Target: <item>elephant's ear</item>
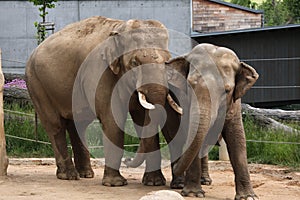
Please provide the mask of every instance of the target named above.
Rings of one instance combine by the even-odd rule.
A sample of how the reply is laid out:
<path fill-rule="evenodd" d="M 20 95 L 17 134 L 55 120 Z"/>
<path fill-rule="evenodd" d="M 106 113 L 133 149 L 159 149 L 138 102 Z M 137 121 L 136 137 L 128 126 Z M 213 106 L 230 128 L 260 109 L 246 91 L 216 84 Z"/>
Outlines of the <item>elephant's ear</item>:
<path fill-rule="evenodd" d="M 116 52 L 119 32 L 117 31 L 111 31 L 109 35 L 111 37 L 113 45 L 112 43 L 111 46 L 107 48 L 108 52 L 106 52 L 106 58 L 109 62 L 110 60 L 109 66 L 113 73 L 117 75 L 120 71 L 120 67 L 119 63 L 120 59 L 118 58 L 114 58 L 114 56 Z"/>
<path fill-rule="evenodd" d="M 186 61 L 186 56 L 178 56 L 180 57 L 173 58 L 166 62 L 167 70 L 168 83 L 184 91 L 186 91 L 186 84 L 187 78 L 189 71 L 189 64 L 187 60 Z"/>
<path fill-rule="evenodd" d="M 120 59 L 119 58 L 117 59 L 114 61 L 113 60 L 113 64 L 112 62 L 109 66 L 113 73 L 116 75 L 120 72 L 120 67 L 119 63 L 120 65 L 119 61 Z"/>
<path fill-rule="evenodd" d="M 234 101 L 235 101 L 243 96 L 254 84 L 258 78 L 259 76 L 255 69 L 253 68 L 249 65 L 243 62 L 241 62 L 240 65 L 240 70 L 236 76 L 236 80 L 234 94 L 233 93 Z"/>

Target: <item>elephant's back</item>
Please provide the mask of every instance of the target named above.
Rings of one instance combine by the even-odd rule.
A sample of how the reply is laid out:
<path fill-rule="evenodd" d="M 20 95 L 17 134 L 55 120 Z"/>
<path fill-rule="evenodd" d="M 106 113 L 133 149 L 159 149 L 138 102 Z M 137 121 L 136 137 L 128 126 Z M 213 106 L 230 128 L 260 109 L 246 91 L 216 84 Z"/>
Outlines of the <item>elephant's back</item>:
<path fill-rule="evenodd" d="M 91 17 L 69 25 L 49 37 L 35 49 L 27 62 L 26 69 L 26 76 L 28 87 L 33 88 L 30 86 L 38 83 L 47 95 L 52 101 L 53 105 L 57 107 L 58 110 L 69 110 L 71 105 L 73 84 L 80 66 L 86 57 L 93 49 L 96 45 L 107 39 L 110 33 L 115 27 L 120 25 L 123 21 L 102 17 Z"/>
<path fill-rule="evenodd" d="M 30 59 L 35 59 L 36 67 L 43 65 L 44 68 L 54 68 L 58 70 L 57 68 L 76 68 L 85 58 L 92 50 L 96 45 L 102 42 L 107 39 L 110 33 L 116 26 L 120 25 L 124 21 L 112 19 L 99 16 L 94 16 L 68 25 L 61 30 L 53 34 L 49 37 L 36 48 L 33 55 Z"/>
<path fill-rule="evenodd" d="M 110 33 L 116 26 L 120 25 L 123 21 L 98 16 L 96 17 L 92 17 L 67 25 L 66 27 L 52 35 L 43 42 L 39 46 L 36 50 L 39 57 L 47 56 L 53 58 L 60 58 L 64 60 L 70 60 L 75 59 L 79 62 L 86 57 L 91 50 L 98 44 L 102 42 L 108 38 Z"/>

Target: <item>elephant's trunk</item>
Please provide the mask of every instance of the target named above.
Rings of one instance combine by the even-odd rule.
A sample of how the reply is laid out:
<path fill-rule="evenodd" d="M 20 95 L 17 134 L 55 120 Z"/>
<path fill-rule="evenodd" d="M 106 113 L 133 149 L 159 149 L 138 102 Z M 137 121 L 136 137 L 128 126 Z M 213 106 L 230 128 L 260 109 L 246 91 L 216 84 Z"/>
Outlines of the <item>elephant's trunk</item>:
<path fill-rule="evenodd" d="M 138 88 L 138 95 L 140 104 L 145 108 L 145 117 L 143 126 L 140 130 L 139 136 L 141 140 L 140 141 L 140 145 L 137 151 L 136 155 L 133 160 L 127 160 L 124 162 L 128 167 L 132 167 L 134 168 L 139 166 L 143 163 L 146 158 L 146 155 L 152 156 L 152 151 L 154 155 L 156 151 L 159 150 L 159 142 L 156 135 L 158 134 L 158 128 L 163 120 L 163 108 L 166 102 L 167 97 L 168 93 L 168 89 L 162 85 L 158 84 L 147 84 Z"/>
<path fill-rule="evenodd" d="M 127 167 L 136 168 L 140 166 L 144 161 L 145 160 L 145 156 L 144 147 L 142 147 L 143 141 L 144 140 L 143 138 L 140 142 L 140 144 L 136 153 L 135 158 L 134 156 L 133 160 L 125 160 L 124 163 Z"/>
<path fill-rule="evenodd" d="M 187 143 L 187 148 L 181 157 L 174 166 L 173 171 L 176 176 L 183 175 L 184 171 L 186 171 L 189 167 L 193 161 L 199 154 L 201 147 L 210 127 L 211 117 L 211 100 L 207 98 L 206 92 L 203 89 L 201 92 L 201 97 L 197 97 L 198 101 L 197 99 L 192 100 L 190 115 L 190 122 Z"/>

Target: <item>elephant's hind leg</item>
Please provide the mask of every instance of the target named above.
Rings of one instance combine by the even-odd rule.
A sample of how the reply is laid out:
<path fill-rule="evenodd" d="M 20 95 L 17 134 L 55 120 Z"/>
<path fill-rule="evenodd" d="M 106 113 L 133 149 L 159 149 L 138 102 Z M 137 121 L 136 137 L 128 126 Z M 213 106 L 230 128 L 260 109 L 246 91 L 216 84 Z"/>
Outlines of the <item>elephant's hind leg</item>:
<path fill-rule="evenodd" d="M 186 172 L 185 181 L 184 187 L 181 193 L 184 196 L 194 196 L 202 198 L 205 197 L 205 193 L 202 189 L 200 181 L 201 171 L 200 159 L 197 157 L 196 157 L 189 168 Z"/>
<path fill-rule="evenodd" d="M 44 125 L 50 139 L 55 156 L 57 168 L 57 170 L 56 174 L 57 178 L 67 180 L 77 180 L 79 179 L 79 175 L 77 171 L 74 166 L 73 162 L 70 155 L 69 156 L 66 138 L 66 126 L 64 120 L 65 119 L 57 118 L 54 120 L 49 118 L 45 115 L 43 115 L 39 117 L 41 121 Z"/>
<path fill-rule="evenodd" d="M 202 169 L 201 178 L 201 185 L 210 185 L 212 184 L 212 180 L 209 175 L 208 162 L 208 155 L 205 155 L 207 156 L 201 158 L 201 171 Z"/>
<path fill-rule="evenodd" d="M 72 148 L 74 156 L 75 167 L 79 173 L 80 177 L 83 178 L 92 178 L 94 177 L 94 173 L 91 166 L 90 159 L 90 155 L 86 145 L 87 145 L 85 141 L 85 135 L 83 135 L 87 126 L 90 123 L 86 122 L 81 123 L 79 128 L 82 129 L 78 133 L 73 120 L 68 120 L 67 123 L 67 130 L 68 130 L 72 146 Z M 80 134 L 82 135 L 80 137 L 79 133 Z"/>
<path fill-rule="evenodd" d="M 71 158 L 68 153 L 66 137 L 66 129 L 62 128 L 55 134 L 51 134 L 50 137 L 51 142 L 52 140 L 52 144 L 55 154 L 56 162 L 57 166 L 57 170 L 56 174 L 57 178 L 67 180 L 77 180 L 79 179 L 79 175 L 76 169 L 75 168 Z"/>
<path fill-rule="evenodd" d="M 34 104 L 35 109 L 39 117 L 41 122 L 47 133 L 51 142 L 52 146 L 55 156 L 57 168 L 57 178 L 62 179 L 75 180 L 79 179 L 79 175 L 68 153 L 66 137 L 66 126 L 65 122 L 58 113 L 53 106 L 51 102 L 43 88 L 35 77 L 36 76 L 28 76 L 28 80 L 31 84 L 28 84 L 28 90 L 31 95 L 32 100 Z"/>

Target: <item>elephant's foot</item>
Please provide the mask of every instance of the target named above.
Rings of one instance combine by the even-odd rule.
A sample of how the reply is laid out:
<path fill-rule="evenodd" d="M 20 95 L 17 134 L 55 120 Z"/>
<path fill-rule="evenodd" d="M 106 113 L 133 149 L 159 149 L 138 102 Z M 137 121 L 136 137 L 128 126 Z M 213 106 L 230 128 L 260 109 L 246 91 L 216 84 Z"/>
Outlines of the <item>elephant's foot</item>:
<path fill-rule="evenodd" d="M 204 175 L 206 176 L 201 176 L 201 180 L 200 178 L 201 182 L 201 185 L 211 185 L 212 183 L 212 179 L 207 175 L 208 176 Z"/>
<path fill-rule="evenodd" d="M 200 186 L 196 185 L 187 185 L 189 186 L 185 186 L 181 192 L 181 195 L 184 196 L 188 196 L 193 197 L 193 196 L 201 198 L 204 198 L 205 197 L 205 193 L 202 189 L 200 184 Z"/>
<path fill-rule="evenodd" d="M 83 169 L 77 169 L 79 173 L 81 179 L 82 178 L 93 178 L 94 176 L 94 171 L 90 168 L 85 168 Z"/>
<path fill-rule="evenodd" d="M 105 166 L 104 175 L 102 180 L 102 184 L 105 186 L 113 187 L 114 186 L 123 186 L 128 184 L 126 179 L 120 174 L 119 170 L 116 170 L 109 167 Z"/>
<path fill-rule="evenodd" d="M 75 168 L 74 166 L 69 167 L 65 168 L 67 167 L 58 167 L 57 170 L 56 175 L 58 179 L 69 180 L 79 180 L 80 178 L 79 174 Z"/>
<path fill-rule="evenodd" d="M 160 169 L 152 172 L 145 172 L 143 177 L 142 182 L 144 185 L 151 186 L 161 186 L 166 184 L 166 180 L 163 175 Z"/>
<path fill-rule="evenodd" d="M 81 178 L 93 178 L 94 176 L 94 172 L 91 166 L 90 160 L 89 156 L 88 158 L 84 157 L 78 157 L 78 154 L 77 157 L 73 160 L 75 160 L 75 167 L 77 170 Z"/>
<path fill-rule="evenodd" d="M 259 200 L 258 196 L 254 194 L 249 194 L 247 195 L 237 195 L 235 196 L 235 200 Z"/>
<path fill-rule="evenodd" d="M 183 189 L 184 187 L 184 176 L 179 176 L 177 177 L 173 175 L 173 178 L 170 184 L 170 188 L 175 189 Z"/>

